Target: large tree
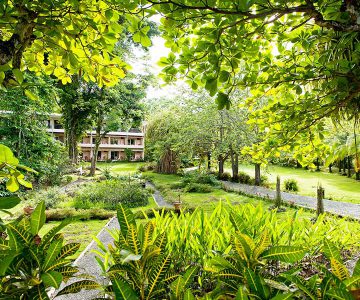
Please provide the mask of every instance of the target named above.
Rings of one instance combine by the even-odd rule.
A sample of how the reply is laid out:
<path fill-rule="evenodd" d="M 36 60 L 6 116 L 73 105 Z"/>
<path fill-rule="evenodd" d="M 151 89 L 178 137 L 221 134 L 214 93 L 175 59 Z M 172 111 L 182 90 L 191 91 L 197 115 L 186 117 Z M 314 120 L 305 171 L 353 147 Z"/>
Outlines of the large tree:
<path fill-rule="evenodd" d="M 93 81 L 100 85 L 114 85 L 119 79 L 125 76 L 126 63 L 120 58 L 111 53 L 123 30 L 130 32 L 135 42 L 139 42 L 144 46 L 150 46 L 151 42 L 146 33 L 150 30 L 150 26 L 141 23 L 141 17 L 133 14 L 124 14 L 123 9 L 131 10 L 137 7 L 137 1 L 67 0 L 6 0 L 0 2 L 0 13 L 1 17 L 0 24 L 1 31 L 0 38 L 0 83 L 6 87 L 23 83 L 21 70 L 28 69 L 37 73 L 44 72 L 48 75 L 54 75 L 64 83 L 70 82 L 72 74 L 81 73 L 85 81 Z"/>
<path fill-rule="evenodd" d="M 360 53 L 359 32 L 360 2 L 356 0 L 315 1 L 311 0 L 290 0 L 268 1 L 260 0 L 226 1 L 207 0 L 201 1 L 178 0 L 147 1 L 162 14 L 162 28 L 167 45 L 173 50 L 168 57 L 161 60 L 165 80 L 170 81 L 181 77 L 186 79 L 193 88 L 204 86 L 212 96 L 217 95 L 217 101 L 222 107 L 227 106 L 236 87 L 251 87 L 252 96 L 248 100 L 248 108 L 264 95 L 271 98 L 268 105 L 262 109 L 254 111 L 254 116 L 268 133 L 264 146 L 280 147 L 290 143 L 299 150 L 300 155 L 299 159 L 305 163 L 312 161 L 301 149 L 308 145 L 312 148 L 318 147 L 318 140 L 322 138 L 320 133 L 324 130 L 322 120 L 327 117 L 342 118 L 346 115 L 350 117 L 357 117 L 359 110 L 360 80 Z"/>

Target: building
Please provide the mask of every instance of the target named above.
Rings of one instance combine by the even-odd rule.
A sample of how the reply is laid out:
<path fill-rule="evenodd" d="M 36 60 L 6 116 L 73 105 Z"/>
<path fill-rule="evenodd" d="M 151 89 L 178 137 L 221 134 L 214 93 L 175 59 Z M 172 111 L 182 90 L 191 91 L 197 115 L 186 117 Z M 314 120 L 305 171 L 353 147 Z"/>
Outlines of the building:
<path fill-rule="evenodd" d="M 130 149 L 133 154 L 132 160 L 140 160 L 144 159 L 144 126 L 142 131 L 134 129 L 132 129 L 128 132 L 110 132 L 106 134 L 104 138 L 102 138 L 98 153 L 98 160 L 103 161 L 112 160 L 110 161 L 122 160 L 126 159 L 125 149 Z M 86 161 L 90 161 L 92 157 L 93 149 L 95 146 L 95 131 L 88 131 L 79 145 L 81 157 Z M 48 132 L 52 133 L 58 141 L 64 142 L 65 135 L 64 130 L 60 122 L 61 114 L 51 114 L 47 124 Z"/>

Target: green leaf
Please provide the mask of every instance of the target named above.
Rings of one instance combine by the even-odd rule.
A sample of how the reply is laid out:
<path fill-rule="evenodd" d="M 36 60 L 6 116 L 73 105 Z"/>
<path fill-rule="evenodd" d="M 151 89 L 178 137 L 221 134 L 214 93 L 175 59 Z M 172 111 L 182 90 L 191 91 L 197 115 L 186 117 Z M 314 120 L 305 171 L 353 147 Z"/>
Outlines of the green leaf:
<path fill-rule="evenodd" d="M 22 72 L 18 69 L 13 69 L 12 71 L 15 77 L 16 81 L 20 84 L 22 84 L 24 77 Z"/>
<path fill-rule="evenodd" d="M 58 232 L 70 223 L 71 223 L 72 219 L 70 218 L 63 221 L 57 226 L 53 228 L 47 233 L 43 236 L 40 246 L 45 247 Z"/>
<path fill-rule="evenodd" d="M 14 207 L 20 203 L 21 199 L 17 196 L 9 196 L 7 197 L 1 197 L 0 200 L 0 209 L 10 209 Z"/>
<path fill-rule="evenodd" d="M 28 244 L 32 241 L 32 237 L 31 233 L 24 229 L 16 225 L 10 223 L 6 225 L 8 234 L 9 234 L 9 242 L 10 248 L 15 250 L 16 251 L 22 248 L 23 248 L 23 246 Z"/>
<path fill-rule="evenodd" d="M 228 95 L 220 92 L 221 93 L 218 93 L 216 100 L 217 106 L 218 104 L 218 109 L 220 110 L 226 107 L 226 109 L 230 109 L 230 100 Z"/>
<path fill-rule="evenodd" d="M 236 294 L 235 300 L 246 300 L 250 299 L 248 297 L 248 293 L 245 291 L 243 286 L 240 286 Z"/>
<path fill-rule="evenodd" d="M 64 239 L 60 239 L 53 241 L 50 245 L 46 253 L 46 255 L 43 266 L 43 270 L 47 271 L 47 270 L 55 260 L 59 254 L 62 248 L 63 240 Z"/>
<path fill-rule="evenodd" d="M 16 166 L 19 164 L 19 160 L 16 158 L 15 157 L 12 151 L 7 146 L 0 144 L 0 163 L 4 163 L 8 164 L 12 166 Z"/>
<path fill-rule="evenodd" d="M 78 250 L 81 244 L 79 243 L 69 243 L 62 247 L 62 248 L 57 258 L 58 259 L 62 259 L 72 255 L 76 253 Z"/>
<path fill-rule="evenodd" d="M 6 183 L 6 187 L 8 191 L 12 192 L 16 192 L 19 188 L 20 186 L 17 180 L 14 176 L 11 176 Z"/>
<path fill-rule="evenodd" d="M 262 299 L 267 299 L 269 295 L 270 292 L 268 287 L 262 278 L 251 270 L 252 269 L 246 268 L 245 269 L 245 275 L 250 291 Z"/>
<path fill-rule="evenodd" d="M 29 90 L 25 90 L 24 92 L 27 97 L 31 100 L 36 101 L 40 100 L 39 99 L 38 95 L 35 94 Z"/>
<path fill-rule="evenodd" d="M 156 264 L 154 265 L 152 270 L 150 274 L 150 277 L 148 289 L 148 296 L 151 297 L 151 294 L 156 290 L 156 286 L 161 282 L 164 277 L 165 279 L 166 272 L 167 272 L 170 265 L 171 259 L 170 261 L 170 256 L 169 254 L 165 256 L 164 256 L 157 260 Z"/>
<path fill-rule="evenodd" d="M 77 293 L 84 289 L 89 290 L 91 290 L 96 289 L 101 287 L 101 285 L 94 281 L 90 280 L 82 280 L 73 283 L 65 287 L 57 293 L 56 297 L 62 295 L 73 293 Z"/>
<path fill-rule="evenodd" d="M 30 221 L 31 231 L 33 235 L 37 234 L 45 223 L 46 219 L 45 210 L 45 202 L 43 201 L 41 201 L 32 213 L 30 217 Z"/>
<path fill-rule="evenodd" d="M 213 96 L 216 94 L 217 90 L 217 78 L 210 78 L 206 80 L 205 88 L 208 92 L 209 90 L 210 95 Z"/>
<path fill-rule="evenodd" d="M 139 299 L 138 295 L 136 293 L 132 288 L 131 285 L 124 280 L 121 280 L 117 278 L 112 280 L 112 284 L 114 291 L 116 300 L 135 300 Z"/>
<path fill-rule="evenodd" d="M 294 263 L 300 260 L 305 256 L 306 252 L 307 251 L 300 247 L 290 246 L 275 246 L 265 251 L 261 256 L 262 258 L 272 260 L 278 260 L 287 263 Z"/>
<path fill-rule="evenodd" d="M 286 293 L 284 294 L 279 294 L 272 298 L 270 299 L 273 300 L 283 300 L 294 299 L 293 294 L 294 293 Z"/>
<path fill-rule="evenodd" d="M 355 265 L 353 272 L 353 276 L 360 276 L 360 259 L 358 259 Z"/>
<path fill-rule="evenodd" d="M 342 262 L 341 256 L 339 251 L 334 243 L 327 239 L 324 239 L 324 243 L 323 248 L 322 250 L 326 257 L 330 260 L 331 258 L 335 258 L 338 262 Z"/>
<path fill-rule="evenodd" d="M 198 271 L 198 267 L 190 267 L 185 273 L 183 276 L 184 288 L 186 288 L 190 286 L 193 282 L 196 275 Z"/>
<path fill-rule="evenodd" d="M 228 80 L 230 77 L 230 73 L 228 71 L 222 70 L 219 74 L 219 82 L 223 83 L 228 81 Z"/>
<path fill-rule="evenodd" d="M 49 272 L 41 274 L 41 278 L 44 283 L 46 287 L 50 287 L 59 288 L 61 283 L 63 279 L 63 277 L 61 273 L 54 271 L 49 271 Z"/>
<path fill-rule="evenodd" d="M 191 289 L 187 289 L 184 294 L 183 300 L 195 300 L 195 298 L 193 294 L 192 293 Z"/>
<path fill-rule="evenodd" d="M 135 218 L 131 210 L 121 204 L 120 204 L 118 209 L 117 212 L 117 216 L 120 227 L 120 231 L 125 238 L 127 235 L 128 229 L 129 231 L 130 226 L 136 226 Z"/>
<path fill-rule="evenodd" d="M 8 268 L 14 259 L 14 258 L 19 254 L 13 251 L 15 250 L 9 250 L 7 255 L 3 256 L 1 256 L 0 271 L 0 276 L 4 276 L 5 275 Z M 3 252 L 2 254 L 6 252 L 2 250 Z"/>

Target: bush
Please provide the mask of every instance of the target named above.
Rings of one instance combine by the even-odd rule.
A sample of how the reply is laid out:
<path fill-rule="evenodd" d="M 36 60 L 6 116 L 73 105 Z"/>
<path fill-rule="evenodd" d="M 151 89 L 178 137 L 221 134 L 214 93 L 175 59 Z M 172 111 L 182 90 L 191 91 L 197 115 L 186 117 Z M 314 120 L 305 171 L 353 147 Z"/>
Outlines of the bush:
<path fill-rule="evenodd" d="M 179 182 L 177 183 L 173 183 L 169 185 L 170 189 L 174 189 L 175 190 L 184 188 L 186 185 L 184 182 Z"/>
<path fill-rule="evenodd" d="M 108 219 L 114 216 L 114 213 L 103 209 L 83 209 L 75 210 L 77 209 L 70 207 L 66 207 L 68 208 L 61 208 L 51 209 L 46 211 L 46 217 L 47 221 L 57 221 L 64 220 L 70 218 L 74 218 L 80 220 L 89 220 L 93 219 L 102 220 Z"/>
<path fill-rule="evenodd" d="M 241 183 L 246 184 L 250 184 L 251 182 L 251 178 L 247 173 L 243 172 L 239 172 L 238 175 L 238 182 Z"/>
<path fill-rule="evenodd" d="M 230 173 L 226 172 L 223 173 L 218 175 L 218 179 L 221 180 L 226 181 L 230 181 L 232 176 L 231 175 Z"/>
<path fill-rule="evenodd" d="M 68 196 L 62 188 L 56 187 L 51 187 L 44 190 L 36 191 L 33 193 L 29 194 L 29 199 L 36 204 L 44 200 L 46 209 L 54 208 L 56 207 L 62 202 L 69 200 Z"/>
<path fill-rule="evenodd" d="M 285 189 L 287 191 L 291 191 L 295 192 L 299 191 L 298 184 L 296 180 L 294 179 L 288 179 L 284 181 Z"/>
<path fill-rule="evenodd" d="M 213 189 L 210 185 L 206 184 L 194 183 L 189 183 L 184 189 L 185 192 L 203 193 L 209 193 L 213 191 Z"/>
<path fill-rule="evenodd" d="M 75 195 L 74 204 L 75 208 L 84 208 L 82 209 L 92 208 L 95 206 L 101 208 L 114 210 L 120 202 L 128 207 L 133 207 L 146 206 L 148 203 L 148 199 L 150 195 L 148 191 L 142 187 L 140 183 L 132 182 L 126 182 L 118 180 L 105 180 L 107 181 L 98 182 L 85 185 L 78 190 Z"/>
<path fill-rule="evenodd" d="M 195 171 L 191 171 L 193 172 L 189 172 L 185 173 L 184 178 L 183 176 L 182 182 L 185 184 L 193 183 L 206 184 L 213 186 L 215 186 L 219 185 L 219 183 L 215 175 L 201 172 Z"/>

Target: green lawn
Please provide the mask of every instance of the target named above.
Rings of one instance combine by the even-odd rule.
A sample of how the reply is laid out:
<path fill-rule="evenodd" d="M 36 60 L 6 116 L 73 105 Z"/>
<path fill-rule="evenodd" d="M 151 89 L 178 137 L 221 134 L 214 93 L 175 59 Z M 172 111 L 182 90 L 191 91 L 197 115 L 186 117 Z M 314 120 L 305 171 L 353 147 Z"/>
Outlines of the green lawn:
<path fill-rule="evenodd" d="M 74 258 L 78 256 L 87 246 L 92 240 L 94 235 L 95 237 L 99 232 L 105 225 L 109 220 L 91 220 L 87 221 L 75 221 L 66 226 L 61 232 L 64 234 L 65 241 L 69 243 L 74 242 L 82 243 L 78 252 L 74 254 Z M 61 223 L 61 222 L 55 221 L 53 222 L 46 223 L 40 231 L 40 236 L 42 236 L 48 231 L 52 228 Z"/>
<path fill-rule="evenodd" d="M 360 203 L 360 182 L 358 182 L 353 179 L 342 176 L 337 173 L 319 172 L 308 170 L 270 165 L 267 167 L 262 169 L 262 173 L 268 177 L 271 187 L 275 189 L 276 176 L 279 175 L 282 182 L 287 179 L 293 179 L 297 180 L 299 188 L 298 194 L 316 197 L 316 188 L 319 183 L 324 187 L 326 198 L 332 200 L 356 203 Z M 239 170 L 247 173 L 253 177 L 254 175 L 254 166 L 250 165 L 240 165 Z M 231 173 L 231 169 L 226 167 L 226 171 Z"/>
<path fill-rule="evenodd" d="M 110 171 L 115 174 L 120 175 L 126 175 L 133 174 L 137 172 L 139 167 L 145 164 L 144 162 L 113 162 L 109 163 L 103 162 L 98 162 L 97 165 L 100 168 L 110 168 Z"/>

